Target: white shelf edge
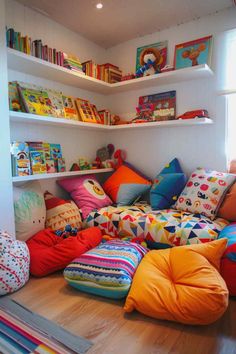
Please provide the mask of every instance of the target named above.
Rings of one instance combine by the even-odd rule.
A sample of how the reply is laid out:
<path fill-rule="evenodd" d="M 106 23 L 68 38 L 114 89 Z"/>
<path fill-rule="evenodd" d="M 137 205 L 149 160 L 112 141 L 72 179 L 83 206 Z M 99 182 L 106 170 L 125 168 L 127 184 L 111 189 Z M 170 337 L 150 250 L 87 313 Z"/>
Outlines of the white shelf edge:
<path fill-rule="evenodd" d="M 58 173 L 44 174 L 38 174 L 26 176 L 18 176 L 12 177 L 12 182 L 15 183 L 20 182 L 24 182 L 36 180 L 48 179 L 55 178 L 70 177 L 82 175 L 91 174 L 106 173 L 111 172 L 114 170 L 111 168 L 105 168 L 101 169 L 84 170 L 76 171 L 70 171 Z"/>
<path fill-rule="evenodd" d="M 22 123 L 44 124 L 45 125 L 54 125 L 60 127 L 66 127 L 68 128 L 73 127 L 91 130 L 97 130 L 104 131 L 110 128 L 111 127 L 100 124 L 93 123 L 89 123 L 78 121 L 62 118 L 53 117 L 49 116 L 42 116 L 28 113 L 11 111 L 9 112 L 10 120 L 11 122 Z"/>
<path fill-rule="evenodd" d="M 236 94 L 236 89 L 224 89 L 226 90 L 221 90 L 216 93 L 219 95 L 227 95 Z"/>
<path fill-rule="evenodd" d="M 8 67 L 13 70 L 22 71 L 30 74 L 71 85 L 79 88 L 96 92 L 102 94 L 114 94 L 124 92 L 130 90 L 135 90 L 150 87 L 174 83 L 187 80 L 200 78 L 213 75 L 213 72 L 207 64 L 201 64 L 196 66 L 183 68 L 154 75 L 133 79 L 111 84 L 95 78 L 75 72 L 32 56 L 21 52 L 11 48 L 7 48 L 8 58 Z M 37 66 L 37 70 L 35 70 L 35 66 Z"/>
<path fill-rule="evenodd" d="M 129 129 L 151 128 L 156 127 L 156 128 L 165 127 L 171 127 L 198 125 L 209 124 L 213 123 L 212 119 L 208 118 L 202 118 L 188 119 L 182 120 L 180 119 L 167 121 L 163 121 L 144 123 L 133 123 L 121 125 L 115 125 L 107 126 L 99 124 L 93 123 L 88 123 L 65 119 L 61 118 L 42 116 L 26 113 L 9 111 L 11 112 L 9 113 L 11 122 L 24 123 L 42 124 L 49 125 L 55 125 L 59 127 L 75 127 L 84 129 L 105 131 L 109 130 L 110 131 Z"/>

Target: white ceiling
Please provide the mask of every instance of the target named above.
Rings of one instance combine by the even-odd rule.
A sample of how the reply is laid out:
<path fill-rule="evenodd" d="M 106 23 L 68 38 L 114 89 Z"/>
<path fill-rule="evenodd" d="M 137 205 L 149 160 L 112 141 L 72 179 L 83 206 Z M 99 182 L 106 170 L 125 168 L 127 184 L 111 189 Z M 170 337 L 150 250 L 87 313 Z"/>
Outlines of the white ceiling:
<path fill-rule="evenodd" d="M 234 0 L 39 0 L 17 0 L 17 1 L 38 11 L 48 16 L 59 23 L 72 30 L 79 33 L 83 36 L 92 41 L 105 48 L 111 47 L 125 41 L 156 32 L 160 30 L 210 14 L 217 12 L 233 5 Z M 102 10 L 97 10 L 95 6 L 97 2 L 102 2 L 104 6 Z"/>

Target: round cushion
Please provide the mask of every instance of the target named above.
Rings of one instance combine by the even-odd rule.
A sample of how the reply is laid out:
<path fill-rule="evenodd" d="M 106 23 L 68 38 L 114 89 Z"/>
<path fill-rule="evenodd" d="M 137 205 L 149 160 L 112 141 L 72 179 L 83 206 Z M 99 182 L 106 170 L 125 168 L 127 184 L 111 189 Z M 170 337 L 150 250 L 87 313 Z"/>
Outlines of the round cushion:
<path fill-rule="evenodd" d="M 102 238 L 102 234 L 98 227 L 94 227 L 78 232 L 77 236 L 72 236 L 64 239 L 58 236 L 50 229 L 46 229 L 39 232 L 27 242 L 30 253 L 30 273 L 37 277 L 45 276 L 58 270 L 63 269 L 75 258 L 95 247 L 99 244 Z"/>
<path fill-rule="evenodd" d="M 226 283 L 229 291 L 230 296 L 236 296 L 236 241 L 236 223 L 232 223 L 226 227 L 222 230 L 219 236 L 220 240 L 222 238 L 227 238 L 228 242 L 226 251 L 225 251 L 221 260 L 221 267 L 220 272 Z"/>
<path fill-rule="evenodd" d="M 7 233 L 0 231 L 0 295 L 4 295 L 15 291 L 25 285 L 29 278 L 29 265 L 30 261 L 29 252 L 28 248 L 25 242 L 16 240 Z"/>
<path fill-rule="evenodd" d="M 186 324 L 208 324 L 217 320 L 226 310 L 228 303 L 228 291 L 225 283 L 218 271 L 220 263 L 220 259 L 226 247 L 227 239 L 221 239 L 205 244 L 199 244 L 188 246 L 175 247 L 170 249 L 150 251 L 143 259 L 136 272 L 124 308 L 126 312 L 130 312 L 135 309 L 151 317 L 179 322 Z"/>

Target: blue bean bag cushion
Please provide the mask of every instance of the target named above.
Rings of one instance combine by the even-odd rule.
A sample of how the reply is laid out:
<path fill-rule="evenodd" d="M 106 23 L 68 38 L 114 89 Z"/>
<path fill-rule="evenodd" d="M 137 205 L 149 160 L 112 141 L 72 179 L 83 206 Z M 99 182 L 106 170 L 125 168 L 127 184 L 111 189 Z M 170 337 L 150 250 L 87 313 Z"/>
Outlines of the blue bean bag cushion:
<path fill-rule="evenodd" d="M 141 245 L 125 241 L 117 240 L 113 240 L 101 244 L 95 248 L 85 253 L 73 261 L 65 268 L 64 273 L 65 280 L 73 287 L 81 291 L 110 298 L 117 299 L 126 297 L 130 288 L 135 271 L 143 257 L 148 251 Z"/>

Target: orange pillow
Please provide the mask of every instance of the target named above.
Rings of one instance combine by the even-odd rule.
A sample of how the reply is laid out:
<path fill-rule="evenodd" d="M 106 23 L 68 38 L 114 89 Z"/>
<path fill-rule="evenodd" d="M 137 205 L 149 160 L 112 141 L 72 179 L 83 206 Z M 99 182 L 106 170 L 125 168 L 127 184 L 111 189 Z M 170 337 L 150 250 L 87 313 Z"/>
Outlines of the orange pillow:
<path fill-rule="evenodd" d="M 199 244 L 188 246 L 182 246 L 169 249 L 155 251 L 151 251 L 144 257 L 136 271 L 130 291 L 126 300 L 124 310 L 129 313 L 135 309 L 151 317 L 179 322 L 186 324 L 208 324 L 217 320 L 226 310 L 228 303 L 228 291 L 225 283 L 218 271 L 221 257 L 226 247 L 227 239 L 221 239 L 204 244 Z"/>
<path fill-rule="evenodd" d="M 145 176 L 131 165 L 127 163 L 125 163 L 119 167 L 106 181 L 103 186 L 104 190 L 110 197 L 114 202 L 120 205 L 130 205 L 142 194 L 147 191 L 151 188 L 151 181 Z"/>
<path fill-rule="evenodd" d="M 227 220 L 232 221 L 236 221 L 236 183 L 234 183 L 232 187 L 231 187 L 229 191 L 226 195 L 220 208 L 218 212 L 218 216 Z"/>

